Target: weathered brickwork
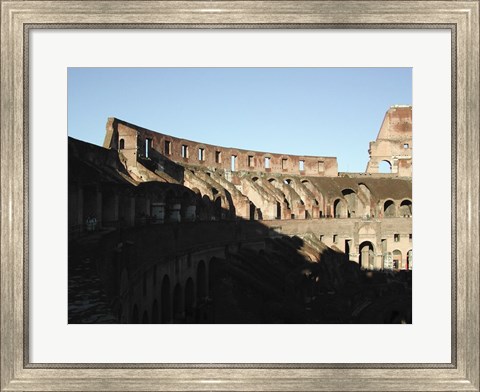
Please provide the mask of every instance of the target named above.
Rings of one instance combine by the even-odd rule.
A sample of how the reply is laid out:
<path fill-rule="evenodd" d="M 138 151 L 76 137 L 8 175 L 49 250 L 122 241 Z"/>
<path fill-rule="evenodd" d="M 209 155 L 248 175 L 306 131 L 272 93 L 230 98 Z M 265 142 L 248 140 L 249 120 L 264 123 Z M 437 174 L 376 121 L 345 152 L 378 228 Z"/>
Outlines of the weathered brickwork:
<path fill-rule="evenodd" d="M 172 161 L 181 165 L 194 165 L 212 169 L 218 169 L 230 171 L 249 171 L 270 173 L 304 175 L 309 176 L 326 176 L 333 177 L 338 175 L 338 167 L 336 158 L 330 157 L 289 155 L 266 152 L 251 151 L 234 148 L 227 148 L 179 138 L 151 131 L 115 118 L 109 118 L 107 125 L 107 136 L 104 143 L 105 148 L 120 149 L 128 160 L 134 163 L 135 157 L 144 157 L 159 154 Z"/>
<path fill-rule="evenodd" d="M 380 162 L 386 162 L 389 164 L 391 173 L 400 176 L 411 177 L 412 173 L 412 106 L 394 106 L 389 109 L 386 114 L 379 132 L 376 141 L 370 143 L 369 153 L 370 159 L 366 169 L 367 173 L 378 173 Z"/>

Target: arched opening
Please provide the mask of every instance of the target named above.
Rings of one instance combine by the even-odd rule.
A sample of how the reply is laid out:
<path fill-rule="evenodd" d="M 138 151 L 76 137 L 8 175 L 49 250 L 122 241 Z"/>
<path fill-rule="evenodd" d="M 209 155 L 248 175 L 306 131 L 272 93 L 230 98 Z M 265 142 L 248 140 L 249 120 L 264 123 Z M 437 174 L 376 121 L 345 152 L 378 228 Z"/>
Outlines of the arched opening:
<path fill-rule="evenodd" d="M 249 204 L 249 219 L 251 220 L 255 220 L 255 215 L 256 207 L 254 203 L 250 201 Z"/>
<path fill-rule="evenodd" d="M 281 219 L 281 206 L 280 202 L 277 201 L 276 204 L 276 219 Z"/>
<path fill-rule="evenodd" d="M 159 317 L 158 304 L 157 300 L 154 300 L 152 307 L 152 318 L 151 322 L 154 324 L 156 324 L 160 322 Z"/>
<path fill-rule="evenodd" d="M 211 220 L 214 215 L 213 208 L 213 204 L 210 198 L 206 194 L 202 196 L 200 206 L 201 204 L 201 209 L 199 212 L 201 221 L 202 220 Z"/>
<path fill-rule="evenodd" d="M 407 264 L 406 269 L 411 270 L 412 270 L 413 264 L 413 257 L 412 250 L 409 250 L 407 253 Z"/>
<path fill-rule="evenodd" d="M 173 296 L 173 314 L 174 322 L 178 323 L 179 322 L 183 319 L 183 310 L 182 305 L 183 301 L 182 294 L 182 290 L 181 286 L 178 282 L 175 286 Z"/>
<path fill-rule="evenodd" d="M 196 282 L 197 284 L 197 302 L 203 302 L 203 301 L 207 295 L 206 269 L 205 261 L 201 260 L 200 261 L 197 266 Z"/>
<path fill-rule="evenodd" d="M 170 281 L 168 275 L 165 275 L 162 281 L 161 294 L 161 323 L 169 323 L 171 320 L 171 309 L 170 302 L 171 304 L 170 295 Z"/>
<path fill-rule="evenodd" d="M 119 149 L 122 150 L 125 148 L 125 142 L 123 138 L 122 137 L 119 141 Z"/>
<path fill-rule="evenodd" d="M 400 250 L 394 250 L 393 253 L 393 267 L 395 270 L 402 269 L 402 254 Z"/>
<path fill-rule="evenodd" d="M 252 177 L 252 181 L 255 182 L 256 182 L 260 179 L 257 177 Z"/>
<path fill-rule="evenodd" d="M 192 322 L 194 318 L 194 300 L 195 302 L 194 293 L 194 285 L 193 280 L 192 278 L 188 278 L 185 285 L 185 296 L 184 294 L 185 302 L 185 312 L 186 322 Z"/>
<path fill-rule="evenodd" d="M 399 214 L 400 216 L 405 217 L 411 217 L 412 215 L 412 202 L 409 200 L 403 200 L 400 205 Z"/>
<path fill-rule="evenodd" d="M 215 200 L 214 203 L 214 215 L 216 220 L 220 220 L 222 216 L 222 200 L 220 195 L 218 195 Z"/>
<path fill-rule="evenodd" d="M 148 324 L 149 322 L 148 316 L 148 312 L 146 311 L 144 311 L 142 318 L 142 324 Z"/>
<path fill-rule="evenodd" d="M 358 194 L 359 200 L 361 200 L 363 204 L 363 216 L 368 219 L 372 216 L 371 209 L 371 193 L 369 189 L 364 183 L 360 183 L 358 186 Z"/>
<path fill-rule="evenodd" d="M 374 253 L 374 248 L 373 244 L 369 241 L 365 241 L 360 244 L 359 249 L 359 264 L 361 268 L 366 269 L 373 269 L 375 264 L 374 261 L 375 254 Z"/>
<path fill-rule="evenodd" d="M 342 189 L 342 194 L 344 197 L 347 203 L 347 217 L 354 217 L 356 216 L 357 208 L 357 196 L 355 192 L 351 189 L 344 189 L 343 191 Z"/>
<path fill-rule="evenodd" d="M 346 204 L 343 200 L 339 199 L 336 199 L 334 203 L 334 217 L 337 218 L 346 218 L 347 216 L 347 211 Z"/>
<path fill-rule="evenodd" d="M 395 204 L 392 200 L 386 200 L 384 204 L 384 217 L 394 217 L 396 216 L 395 209 L 396 209 Z"/>
<path fill-rule="evenodd" d="M 136 324 L 140 323 L 139 322 L 139 314 L 137 305 L 134 305 L 132 313 L 131 323 Z"/>
<path fill-rule="evenodd" d="M 390 162 L 386 160 L 382 161 L 381 161 L 378 166 L 378 172 L 381 173 L 385 174 L 388 173 L 392 173 L 392 166 Z"/>

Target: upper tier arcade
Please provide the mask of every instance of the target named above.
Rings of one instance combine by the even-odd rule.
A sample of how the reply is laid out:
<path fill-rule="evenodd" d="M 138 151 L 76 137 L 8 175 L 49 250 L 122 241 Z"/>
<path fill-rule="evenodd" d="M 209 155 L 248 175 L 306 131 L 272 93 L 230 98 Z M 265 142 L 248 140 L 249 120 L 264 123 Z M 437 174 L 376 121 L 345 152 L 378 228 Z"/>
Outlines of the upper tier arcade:
<path fill-rule="evenodd" d="M 119 150 L 130 163 L 147 158 L 154 159 L 157 154 L 183 166 L 194 165 L 212 169 L 220 169 L 228 171 L 247 171 L 325 177 L 336 177 L 338 173 L 338 166 L 336 157 L 302 156 L 254 151 L 232 148 L 222 147 L 174 137 L 149 130 L 115 118 L 108 118 L 104 147 Z"/>

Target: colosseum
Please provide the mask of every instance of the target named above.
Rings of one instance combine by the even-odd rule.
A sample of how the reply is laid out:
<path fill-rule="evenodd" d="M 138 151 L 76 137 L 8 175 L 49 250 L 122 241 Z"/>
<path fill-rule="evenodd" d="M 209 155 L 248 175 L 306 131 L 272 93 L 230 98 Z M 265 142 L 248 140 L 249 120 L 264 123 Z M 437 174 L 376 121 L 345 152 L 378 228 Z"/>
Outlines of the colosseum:
<path fill-rule="evenodd" d="M 337 158 L 324 156 L 301 156 L 224 147 L 183 139 L 149 130 L 116 118 L 108 118 L 103 147 L 68 138 L 69 200 L 69 323 L 411 323 L 412 221 L 412 107 L 396 105 L 388 108 L 375 141 L 369 144 L 369 158 L 365 173 L 338 172 Z M 391 172 L 379 173 L 380 162 L 387 162 Z"/>

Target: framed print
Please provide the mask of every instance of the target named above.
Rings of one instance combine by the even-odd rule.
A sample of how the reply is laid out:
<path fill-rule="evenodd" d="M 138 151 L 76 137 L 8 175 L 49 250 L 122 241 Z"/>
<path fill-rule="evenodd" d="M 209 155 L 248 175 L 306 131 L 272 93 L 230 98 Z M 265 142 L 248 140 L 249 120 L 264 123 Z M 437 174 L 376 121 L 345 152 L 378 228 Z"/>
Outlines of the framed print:
<path fill-rule="evenodd" d="M 1 1 L 1 390 L 479 390 L 479 216 L 479 6 L 477 1 L 388 1 L 342 2 L 310 1 L 233 2 L 109 1 L 23 2 Z"/>

